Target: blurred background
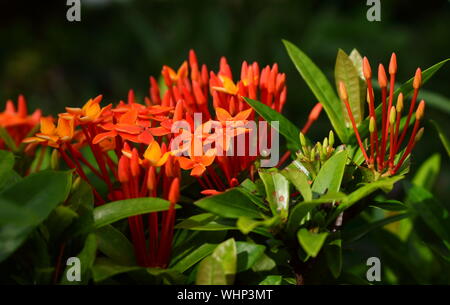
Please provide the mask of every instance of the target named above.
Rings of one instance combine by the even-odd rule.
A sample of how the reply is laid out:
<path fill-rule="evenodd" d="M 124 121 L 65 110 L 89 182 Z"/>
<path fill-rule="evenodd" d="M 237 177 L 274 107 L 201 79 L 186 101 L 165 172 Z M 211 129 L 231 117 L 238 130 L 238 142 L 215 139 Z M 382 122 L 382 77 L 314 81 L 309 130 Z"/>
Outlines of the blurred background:
<path fill-rule="evenodd" d="M 113 102 L 126 98 L 128 89 L 134 88 L 139 99 L 148 93 L 148 76 L 158 76 L 163 64 L 177 68 L 187 57 L 189 49 L 195 49 L 200 61 L 207 64 L 209 69 L 217 70 L 220 56 L 226 56 L 236 75 L 240 74 L 240 65 L 243 60 L 257 61 L 262 65 L 278 63 L 281 71 L 287 73 L 288 99 L 284 114 L 300 127 L 305 123 L 309 111 L 316 100 L 293 66 L 280 40 L 290 40 L 306 52 L 334 84 L 333 71 L 337 49 L 341 48 L 348 53 L 355 48 L 368 57 L 375 68 L 378 62 L 388 63 L 392 51 L 397 53 L 399 69 L 398 80 L 402 83 L 413 76 L 417 67 L 424 69 L 450 56 L 450 2 L 446 0 L 433 0 L 412 2 L 407 0 L 381 1 L 381 22 L 370 22 L 366 19 L 367 1 L 321 1 L 269 0 L 247 1 L 241 0 L 203 1 L 85 0 L 81 0 L 81 22 L 68 22 L 66 18 L 66 1 L 35 1 L 13 0 L 0 2 L 0 105 L 22 93 L 26 96 L 32 109 L 40 106 L 46 114 L 55 114 L 64 110 L 64 106 L 82 105 L 91 97 L 102 94 L 107 102 Z M 450 96 L 449 88 L 450 64 L 446 65 L 424 86 L 425 94 L 434 101 L 427 109 L 427 117 L 440 123 L 445 131 L 450 135 Z M 435 190 L 436 195 L 446 205 L 450 195 L 450 166 L 445 151 L 433 129 L 429 128 L 415 151 L 412 166 L 413 173 L 420 163 L 437 151 L 442 155 L 442 169 Z M 318 140 L 327 134 L 330 125 L 323 114 L 310 133 L 311 138 Z"/>

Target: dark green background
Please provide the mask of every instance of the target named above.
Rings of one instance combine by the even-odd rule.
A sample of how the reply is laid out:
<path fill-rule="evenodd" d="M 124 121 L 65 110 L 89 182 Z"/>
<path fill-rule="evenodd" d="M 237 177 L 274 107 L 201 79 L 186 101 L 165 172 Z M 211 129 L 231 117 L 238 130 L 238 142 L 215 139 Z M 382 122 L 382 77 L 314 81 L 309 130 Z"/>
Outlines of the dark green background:
<path fill-rule="evenodd" d="M 147 94 L 149 75 L 158 75 L 164 63 L 176 68 L 187 56 L 189 49 L 195 49 L 201 62 L 205 62 L 210 69 L 217 69 L 220 56 L 226 56 L 237 76 L 240 72 L 240 63 L 244 60 L 257 61 L 262 65 L 278 62 L 282 71 L 287 73 L 288 85 L 288 102 L 284 113 L 299 126 L 304 124 L 309 110 L 316 101 L 290 61 L 281 42 L 282 38 L 292 41 L 305 51 L 332 80 L 335 56 L 339 47 L 348 52 L 353 48 L 368 56 L 375 71 L 377 62 L 388 63 L 391 52 L 395 51 L 398 57 L 399 73 L 398 80 L 402 82 L 413 76 L 417 67 L 426 68 L 449 56 L 449 35 L 450 3 L 445 1 L 382 1 L 381 22 L 368 22 L 366 18 L 367 6 L 365 1 L 296 1 L 290 0 L 268 1 L 259 0 L 251 1 L 236 0 L 224 1 L 137 1 L 128 0 L 116 1 L 82 1 L 81 22 L 70 23 L 66 19 L 66 0 L 56 1 L 1 1 L 0 8 L 0 96 L 1 103 L 22 93 L 28 98 L 31 108 L 40 107 L 47 113 L 56 114 L 69 105 L 81 105 L 90 97 L 103 93 L 107 102 L 114 102 L 126 97 L 128 89 L 135 88 L 138 98 Z M 436 191 L 442 199 L 450 196 L 450 173 L 448 159 L 435 133 L 428 127 L 425 137 L 415 150 L 413 161 L 413 169 L 436 150 L 443 155 L 443 168 Z M 424 88 L 448 97 L 448 82 L 450 70 L 447 64 Z M 441 123 L 447 132 L 450 128 L 449 112 L 428 107 L 426 116 Z M 326 135 L 330 126 L 324 114 L 311 131 L 311 137 L 317 139 Z"/>

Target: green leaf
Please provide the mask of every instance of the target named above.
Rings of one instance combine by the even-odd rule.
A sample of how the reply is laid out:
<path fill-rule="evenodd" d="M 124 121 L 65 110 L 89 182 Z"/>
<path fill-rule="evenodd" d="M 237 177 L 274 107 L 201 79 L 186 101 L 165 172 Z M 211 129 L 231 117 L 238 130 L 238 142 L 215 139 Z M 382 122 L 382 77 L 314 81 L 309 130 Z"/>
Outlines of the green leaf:
<path fill-rule="evenodd" d="M 235 241 L 232 237 L 218 245 L 211 255 L 211 257 L 217 260 L 222 265 L 227 284 L 231 285 L 234 281 L 234 277 L 237 270 L 237 250 Z"/>
<path fill-rule="evenodd" d="M 336 60 L 335 69 L 335 81 L 337 90 L 339 90 L 339 83 L 342 82 L 344 83 L 348 93 L 348 101 L 354 118 L 357 125 L 364 119 L 364 109 L 366 97 L 366 86 L 353 62 L 347 54 L 339 48 Z M 341 105 L 347 127 L 351 127 L 351 123 L 343 101 L 341 101 Z M 353 59 L 357 61 L 357 55 L 354 53 Z"/>
<path fill-rule="evenodd" d="M 201 245 L 192 251 L 187 255 L 177 262 L 171 269 L 176 270 L 181 273 L 184 272 L 193 266 L 207 256 L 211 254 L 216 247 L 218 245 L 214 244 L 207 244 L 207 243 Z"/>
<path fill-rule="evenodd" d="M 312 257 L 316 257 L 321 249 L 328 235 L 328 233 L 327 232 L 317 233 L 311 232 L 307 229 L 306 228 L 302 228 L 298 231 L 297 236 L 299 241 L 302 247 L 305 251 L 306 253 Z"/>
<path fill-rule="evenodd" d="M 346 244 L 347 243 L 353 242 L 361 238 L 370 232 L 379 228 L 381 228 L 391 223 L 399 221 L 406 218 L 410 216 L 408 213 L 404 213 L 386 217 L 381 219 L 370 223 L 365 223 L 365 224 L 353 229 L 343 229 L 343 238 Z"/>
<path fill-rule="evenodd" d="M 128 217 L 143 214 L 168 210 L 171 204 L 166 200 L 158 198 L 147 197 L 145 198 L 137 198 L 117 201 L 105 204 L 95 208 L 94 211 L 94 217 L 95 227 L 99 228 L 106 225 Z M 175 207 L 179 209 L 179 206 Z"/>
<path fill-rule="evenodd" d="M 340 239 L 335 239 L 329 243 L 325 246 L 324 250 L 327 262 L 327 264 L 334 278 L 338 278 L 340 276 L 342 269 L 342 240 Z"/>
<path fill-rule="evenodd" d="M 244 100 L 262 117 L 270 124 L 273 122 L 278 122 L 278 126 L 273 126 L 279 133 L 283 135 L 296 151 L 300 149 L 300 143 L 299 136 L 300 130 L 286 118 L 281 114 L 270 107 L 260 102 L 244 97 Z"/>
<path fill-rule="evenodd" d="M 55 207 L 66 199 L 70 189 L 72 174 L 70 171 L 66 172 L 43 171 L 35 174 L 32 174 L 2 191 L 0 194 L 0 262 L 4 260 L 16 250 L 27 238 L 30 233 L 40 224 L 44 221 Z"/>
<path fill-rule="evenodd" d="M 392 176 L 394 177 L 385 178 L 369 183 L 365 184 L 347 196 L 338 207 L 338 213 L 348 208 L 362 199 L 379 189 L 391 189 L 395 183 L 404 178 L 404 176 Z"/>
<path fill-rule="evenodd" d="M 78 214 L 70 208 L 66 206 L 60 205 L 54 209 L 48 218 L 46 222 L 47 229 L 50 233 L 53 240 L 54 241 L 58 239 L 73 222 L 77 217 L 78 219 Z"/>
<path fill-rule="evenodd" d="M 375 201 L 368 206 L 373 207 L 381 209 L 388 211 L 403 211 L 407 209 L 407 208 L 404 203 L 401 202 L 397 200 L 391 200 L 383 199 L 385 200 L 380 199 L 380 200 L 375 199 Z"/>
<path fill-rule="evenodd" d="M 308 201 L 312 200 L 312 191 L 310 185 L 309 185 L 307 176 L 303 172 L 300 168 L 300 165 L 298 161 L 293 161 L 293 162 L 280 172 L 295 186 L 295 188 L 299 191 L 303 197 L 304 201 Z"/>
<path fill-rule="evenodd" d="M 111 225 L 106 225 L 94 231 L 96 235 L 98 245 L 98 249 L 104 254 L 110 258 L 116 263 L 122 265 L 135 265 L 136 261 L 132 244 L 123 233 L 118 230 Z"/>
<path fill-rule="evenodd" d="M 430 122 L 434 127 L 436 130 L 443 145 L 446 151 L 448 156 L 450 157 L 450 141 L 447 136 L 442 129 L 438 124 L 438 123 L 432 120 L 430 120 Z"/>
<path fill-rule="evenodd" d="M 305 81 L 317 99 L 323 106 L 337 135 L 343 143 L 346 143 L 348 136 L 347 128 L 345 126 L 344 120 L 342 120 L 343 114 L 341 104 L 339 99 L 336 95 L 331 85 L 319 68 L 311 61 L 311 59 L 293 44 L 283 39 L 283 42 L 291 59 Z"/>
<path fill-rule="evenodd" d="M 282 276 L 278 275 L 268 275 L 270 276 L 266 276 L 259 284 L 260 285 L 281 285 L 282 280 Z"/>
<path fill-rule="evenodd" d="M 407 185 L 407 194 L 405 202 L 414 214 L 422 219 L 440 238 L 444 240 L 450 245 L 450 238 L 449 211 L 445 209 L 445 207 L 437 201 L 429 191 L 417 185 Z"/>
<path fill-rule="evenodd" d="M 262 254 L 260 258 L 255 263 L 251 268 L 253 272 L 261 272 L 270 271 L 274 269 L 277 265 L 275 261 L 271 258 L 265 254 Z"/>
<path fill-rule="evenodd" d="M 96 260 L 92 270 L 92 275 L 94 282 L 100 282 L 105 280 L 115 275 L 126 273 L 132 271 L 141 270 L 145 268 L 138 266 L 119 265 L 113 261 L 109 259 L 104 258 L 100 258 Z"/>
<path fill-rule="evenodd" d="M 206 197 L 195 202 L 194 204 L 205 210 L 226 218 L 238 218 L 242 216 L 247 216 L 245 217 L 260 219 L 261 217 L 260 213 L 257 207 L 253 204 L 247 191 L 241 188 L 233 188 L 223 193 L 217 195 L 211 196 Z"/>
<path fill-rule="evenodd" d="M 6 186 L 11 177 L 11 172 L 13 171 L 14 163 L 14 154 L 8 151 L 4 150 L 0 150 L 0 190 Z"/>
<path fill-rule="evenodd" d="M 237 228 L 244 234 L 248 234 L 249 233 L 255 229 L 260 226 L 270 227 L 273 226 L 278 223 L 280 219 L 279 216 L 274 216 L 274 217 L 263 220 L 257 220 L 242 216 L 243 217 L 239 217 L 236 223 Z"/>
<path fill-rule="evenodd" d="M 211 255 L 205 258 L 200 264 L 197 272 L 196 281 L 196 285 L 218 285 L 233 284 L 237 266 L 237 255 L 236 244 L 233 238 L 228 240 L 218 245 Z"/>
<path fill-rule="evenodd" d="M 209 213 L 202 213 L 200 214 L 194 215 L 184 220 L 175 226 L 176 229 L 198 230 L 201 231 L 215 231 L 235 229 L 235 226 L 226 224 L 224 224 L 222 218 L 222 224 L 220 219 L 216 215 Z"/>
<path fill-rule="evenodd" d="M 65 236 L 71 236 L 72 238 L 77 236 L 86 235 L 94 230 L 94 220 L 93 216 L 94 204 L 94 198 L 91 186 L 85 181 L 79 178 L 77 178 L 73 184 L 71 193 L 66 203 L 68 207 L 75 211 L 79 216 L 72 224 L 68 229 Z"/>
<path fill-rule="evenodd" d="M 429 158 L 424 162 L 418 170 L 412 181 L 412 183 L 416 185 L 424 188 L 431 191 L 438 177 L 440 169 L 441 162 L 441 158 L 440 154 L 436 153 Z"/>
<path fill-rule="evenodd" d="M 236 242 L 237 260 L 237 272 L 242 272 L 248 270 L 260 259 L 263 254 L 265 250 L 265 246 L 247 242 Z"/>
<path fill-rule="evenodd" d="M 96 256 L 97 246 L 97 242 L 95 234 L 91 232 L 87 237 L 83 248 L 80 253 L 76 256 L 80 261 L 80 277 L 81 281 L 68 281 L 68 273 L 75 267 L 69 266 L 71 265 L 67 266 L 64 272 L 62 277 L 61 284 L 66 285 L 84 285 L 88 284 L 92 274 L 92 269 Z"/>
<path fill-rule="evenodd" d="M 313 183 L 312 188 L 313 194 L 318 195 L 322 195 L 326 193 L 326 192 L 335 193 L 339 191 L 344 173 L 346 163 L 347 159 L 347 151 L 343 149 L 343 151 L 335 153 L 331 158 L 327 160 L 320 170 L 318 174 Z"/>
<path fill-rule="evenodd" d="M 327 203 L 332 203 L 343 200 L 345 198 L 345 194 L 341 193 L 327 193 L 327 194 L 317 199 L 312 200 L 299 203 L 293 208 L 290 214 L 287 227 L 287 231 L 291 234 L 295 233 L 303 218 L 311 211 L 316 207 L 322 204 Z"/>
<path fill-rule="evenodd" d="M 227 285 L 227 282 L 222 264 L 218 260 L 211 256 L 204 258 L 199 265 L 196 277 L 196 285 Z"/>
<path fill-rule="evenodd" d="M 290 196 L 289 191 L 289 183 L 285 176 L 278 172 L 259 169 L 259 175 L 264 184 L 266 192 L 266 198 L 269 203 L 271 209 L 274 216 L 279 215 L 282 221 L 287 220 L 288 214 Z"/>

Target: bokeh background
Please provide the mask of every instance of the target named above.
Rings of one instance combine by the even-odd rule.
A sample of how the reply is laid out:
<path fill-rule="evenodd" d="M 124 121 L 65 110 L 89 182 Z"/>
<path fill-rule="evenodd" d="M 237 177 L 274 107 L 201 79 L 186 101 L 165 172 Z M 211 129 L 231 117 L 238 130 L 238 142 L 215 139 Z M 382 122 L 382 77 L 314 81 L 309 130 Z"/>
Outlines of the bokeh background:
<path fill-rule="evenodd" d="M 369 22 L 366 18 L 367 6 L 366 1 L 224 0 L 184 1 L 114 0 L 82 0 L 81 22 L 67 22 L 66 17 L 66 1 L 48 1 L 2 0 L 0 6 L 0 105 L 22 93 L 27 97 L 31 108 L 41 107 L 45 113 L 55 114 L 64 110 L 64 106 L 82 105 L 88 99 L 101 93 L 109 103 L 125 98 L 130 87 L 135 90 L 138 98 L 148 93 L 148 79 L 150 75 L 158 76 L 163 64 L 177 68 L 187 56 L 189 49 L 195 49 L 200 61 L 206 63 L 210 69 L 217 69 L 219 58 L 225 55 L 238 76 L 242 60 L 257 61 L 262 65 L 279 62 L 280 70 L 287 73 L 288 97 L 285 115 L 299 126 L 303 125 L 309 112 L 316 100 L 293 66 L 280 40 L 291 40 L 308 54 L 333 82 L 334 63 L 338 47 L 349 53 L 353 47 L 368 56 L 374 68 L 380 61 L 387 65 L 392 51 L 397 52 L 399 69 L 398 79 L 401 83 L 413 76 L 417 67 L 426 68 L 450 56 L 450 1 L 444 0 L 410 1 L 406 0 L 382 1 L 381 22 Z M 445 131 L 450 135 L 450 93 L 449 88 L 450 64 L 446 65 L 423 87 L 434 105 L 429 105 L 426 116 L 440 123 Z M 444 150 L 434 130 L 429 128 L 415 151 L 411 170 L 416 171 L 419 164 L 435 152 L 442 154 L 442 167 L 435 193 L 447 206 L 450 195 L 450 166 Z M 330 126 L 324 114 L 311 131 L 311 138 L 319 139 L 327 134 Z"/>

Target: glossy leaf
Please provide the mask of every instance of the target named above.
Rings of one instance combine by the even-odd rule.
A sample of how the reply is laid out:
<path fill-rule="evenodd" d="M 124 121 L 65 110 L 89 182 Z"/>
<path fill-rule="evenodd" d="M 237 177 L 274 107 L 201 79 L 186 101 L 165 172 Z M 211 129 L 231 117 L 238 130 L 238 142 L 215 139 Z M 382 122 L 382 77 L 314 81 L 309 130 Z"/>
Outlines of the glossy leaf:
<path fill-rule="evenodd" d="M 224 270 L 222 264 L 218 260 L 211 256 L 204 258 L 199 265 L 196 277 L 196 285 L 226 285 L 227 283 Z"/>
<path fill-rule="evenodd" d="M 194 204 L 205 210 L 226 218 L 238 218 L 242 216 L 259 219 L 261 218 L 260 213 L 257 207 L 252 203 L 248 194 L 246 191 L 238 188 L 234 188 L 217 195 L 211 196 L 206 197 L 195 202 Z"/>
<path fill-rule="evenodd" d="M 70 189 L 72 174 L 71 172 L 59 172 L 43 171 L 29 176 L 16 183 L 4 190 L 0 194 L 0 261 L 2 261 L 14 252 L 26 239 L 29 234 L 40 224 L 44 221 L 55 207 L 66 199 Z"/>
<path fill-rule="evenodd" d="M 338 238 L 330 242 L 324 249 L 325 254 L 327 263 L 331 272 L 334 277 L 334 278 L 338 278 L 340 276 L 342 269 L 342 240 Z"/>
<path fill-rule="evenodd" d="M 335 153 L 332 157 L 325 162 L 314 181 L 312 187 L 313 194 L 317 197 L 317 195 L 322 195 L 326 193 L 326 192 L 335 193 L 339 191 L 344 173 L 345 167 L 347 160 L 347 151 L 343 149 L 343 151 Z"/>
<path fill-rule="evenodd" d="M 298 231 L 297 236 L 300 243 L 300 244 L 307 254 L 311 256 L 312 257 L 316 257 L 321 249 L 328 235 L 328 233 L 327 232 L 317 233 L 311 232 L 307 229 L 306 228 L 302 228 Z"/>
<path fill-rule="evenodd" d="M 243 217 L 239 217 L 236 223 L 237 228 L 244 234 L 247 234 L 253 231 L 258 227 L 261 226 L 270 227 L 278 223 L 280 220 L 279 216 L 274 216 L 274 217 L 263 220 L 257 220 L 242 216 Z"/>
<path fill-rule="evenodd" d="M 133 247 L 131 243 L 124 234 L 115 228 L 111 225 L 105 225 L 95 231 L 96 236 L 99 250 L 108 257 L 112 259 L 116 264 L 125 265 L 131 266 L 136 264 Z"/>
<path fill-rule="evenodd" d="M 105 204 L 95 208 L 94 211 L 94 217 L 95 227 L 99 228 L 108 224 L 110 224 L 122 219 L 132 216 L 154 212 L 164 211 L 169 209 L 170 203 L 166 200 L 158 198 L 147 197 L 145 198 L 137 198 L 117 201 Z M 177 205 L 176 208 L 180 208 Z"/>
<path fill-rule="evenodd" d="M 421 166 L 416 173 L 412 181 L 412 183 L 416 185 L 424 188 L 431 191 L 438 177 L 440 171 L 441 161 L 441 157 L 439 153 L 434 154 L 424 162 L 423 162 Z"/>
<path fill-rule="evenodd" d="M 138 266 L 120 265 L 109 259 L 101 258 L 96 260 L 94 267 L 93 265 L 92 274 L 93 280 L 96 282 L 100 282 L 105 280 L 115 275 L 126 273 L 132 271 L 141 270 L 145 268 Z"/>
<path fill-rule="evenodd" d="M 209 213 L 203 213 L 194 215 L 182 221 L 174 227 L 180 229 L 192 230 L 207 231 L 211 231 L 235 229 L 234 225 L 221 223 L 217 216 L 213 214 Z"/>
<path fill-rule="evenodd" d="M 299 167 L 299 161 L 293 161 L 293 162 L 281 171 L 281 172 L 295 187 L 301 194 L 304 200 L 304 201 L 308 201 L 312 200 L 312 191 L 310 186 L 308 182 L 308 179 L 306 175 Z"/>
<path fill-rule="evenodd" d="M 448 137 L 444 132 L 438 123 L 432 120 L 430 120 L 431 124 L 433 125 L 436 130 L 441 141 L 446 151 L 448 156 L 450 157 L 450 141 Z"/>
<path fill-rule="evenodd" d="M 278 275 L 268 275 L 270 276 L 266 276 L 259 284 L 260 285 L 281 285 L 282 279 L 283 279 L 282 276 Z"/>
<path fill-rule="evenodd" d="M 265 246 L 247 242 L 236 242 L 237 260 L 237 272 L 242 272 L 248 270 L 260 259 L 264 252 L 266 247 Z"/>
<path fill-rule="evenodd" d="M 201 245 L 189 253 L 175 264 L 171 269 L 176 270 L 180 272 L 184 272 L 196 264 L 200 261 L 207 256 L 211 254 L 216 247 L 218 245 L 214 244 L 210 244 L 206 243 Z"/>
<path fill-rule="evenodd" d="M 337 135 L 343 143 L 346 143 L 348 136 L 347 128 L 345 126 L 344 120 L 342 120 L 343 114 L 340 101 L 333 89 L 331 85 L 322 72 L 311 60 L 311 59 L 293 44 L 289 41 L 283 40 L 283 42 L 291 59 L 299 72 L 317 99 L 323 106 Z"/>
<path fill-rule="evenodd" d="M 290 196 L 289 191 L 289 183 L 285 176 L 280 173 L 276 171 L 270 171 L 260 170 L 259 175 L 264 184 L 266 192 L 266 198 L 268 202 L 274 216 L 279 215 L 282 221 L 286 220 L 288 216 L 288 212 Z"/>

